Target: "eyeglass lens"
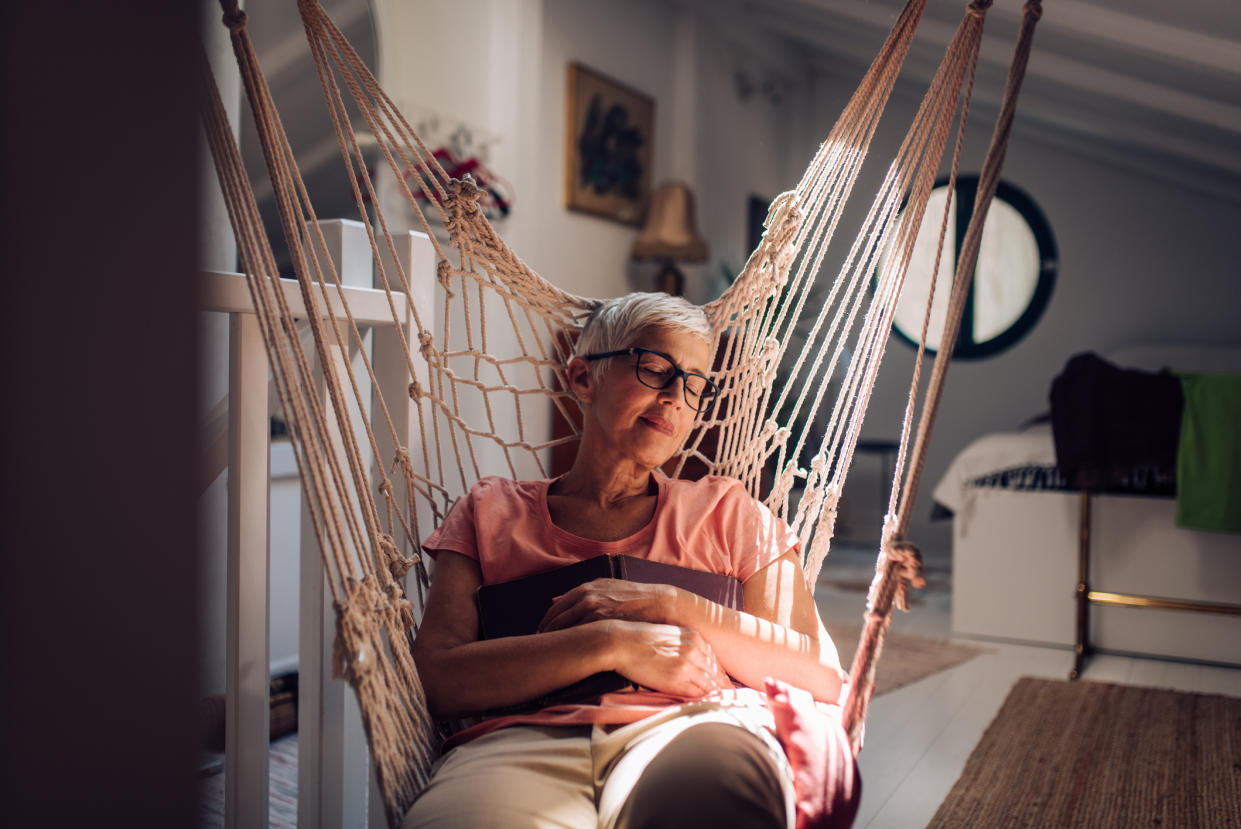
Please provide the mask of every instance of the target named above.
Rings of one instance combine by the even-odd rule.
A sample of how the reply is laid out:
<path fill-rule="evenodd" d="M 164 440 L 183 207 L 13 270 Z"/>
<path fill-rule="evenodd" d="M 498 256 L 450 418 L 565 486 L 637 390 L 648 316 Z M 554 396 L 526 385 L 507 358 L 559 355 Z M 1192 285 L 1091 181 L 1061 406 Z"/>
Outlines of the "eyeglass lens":
<path fill-rule="evenodd" d="M 686 401 L 689 405 L 700 410 L 708 404 L 715 393 L 715 387 L 705 377 L 680 370 L 676 365 L 661 355 L 647 352 L 638 352 L 635 369 L 639 380 L 650 388 L 665 389 L 677 379 L 678 375 L 684 375 L 684 393 Z"/>

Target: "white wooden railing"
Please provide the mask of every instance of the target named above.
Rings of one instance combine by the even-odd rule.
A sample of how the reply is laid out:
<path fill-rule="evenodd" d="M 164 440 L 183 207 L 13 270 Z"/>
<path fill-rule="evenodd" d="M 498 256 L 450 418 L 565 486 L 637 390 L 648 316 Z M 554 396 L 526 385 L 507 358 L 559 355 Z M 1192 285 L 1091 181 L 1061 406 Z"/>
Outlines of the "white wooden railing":
<path fill-rule="evenodd" d="M 219 423 L 227 411 L 227 435 L 208 434 L 206 451 L 228 444 L 227 659 L 225 826 L 229 829 L 264 829 L 268 825 L 269 669 L 270 579 L 282 577 L 269 571 L 269 373 L 267 355 L 244 276 L 236 273 L 205 272 L 203 310 L 230 314 L 228 405 L 213 412 Z M 325 587 L 320 552 L 303 502 L 300 532 L 298 760 L 298 829 L 386 826 L 381 802 L 375 789 L 359 713 L 353 691 L 330 675 L 334 619 Z M 373 288 L 372 251 L 361 223 L 335 219 L 321 223 L 330 256 L 338 268 L 344 288 L 329 288 L 330 306 L 323 314 L 343 316 L 340 294 L 344 294 L 355 321 L 366 331 L 380 393 L 388 404 L 401 443 L 407 446 L 418 416 L 407 394 L 408 368 L 386 293 Z M 400 238 L 397 253 L 413 287 L 412 296 L 394 295 L 406 342 L 418 342 L 410 303 L 419 308 L 424 322 L 433 320 L 435 258 L 427 236 L 412 232 Z M 283 291 L 295 314 L 307 314 L 296 282 L 286 279 Z M 391 457 L 395 448 L 386 429 L 377 432 L 381 457 Z M 336 346 L 332 359 L 358 361 L 358 355 Z"/>

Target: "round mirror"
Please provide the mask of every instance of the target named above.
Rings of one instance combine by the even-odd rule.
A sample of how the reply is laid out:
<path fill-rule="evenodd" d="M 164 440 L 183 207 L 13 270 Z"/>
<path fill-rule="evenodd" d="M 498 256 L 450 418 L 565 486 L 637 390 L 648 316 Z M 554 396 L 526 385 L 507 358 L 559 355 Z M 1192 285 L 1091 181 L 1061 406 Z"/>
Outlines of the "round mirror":
<path fill-rule="evenodd" d="M 953 353 L 953 357 L 976 358 L 991 355 L 1010 347 L 1032 329 L 1047 306 L 1055 280 L 1057 251 L 1049 223 L 1032 198 L 1012 184 L 1000 182 L 985 223 L 978 257 Z M 946 201 L 951 201 L 944 247 L 935 284 L 935 294 L 926 346 L 931 353 L 940 350 L 953 274 L 956 270 L 958 254 L 973 211 L 978 176 L 960 176 L 952 193 L 946 179 L 938 181 L 930 197 L 916 240 L 903 293 L 894 315 L 894 333 L 916 347 L 922 328 L 936 248 Z"/>

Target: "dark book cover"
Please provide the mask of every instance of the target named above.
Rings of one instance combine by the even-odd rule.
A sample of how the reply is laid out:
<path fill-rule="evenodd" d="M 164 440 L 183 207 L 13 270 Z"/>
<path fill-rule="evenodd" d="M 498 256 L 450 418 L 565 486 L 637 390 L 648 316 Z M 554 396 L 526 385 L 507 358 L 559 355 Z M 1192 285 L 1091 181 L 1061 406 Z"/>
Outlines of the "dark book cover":
<path fill-rule="evenodd" d="M 490 639 L 537 633 L 538 625 L 556 598 L 577 586 L 601 578 L 612 578 L 651 584 L 667 584 L 687 590 L 729 608 L 743 610 L 742 584 L 734 577 L 621 555 L 602 555 L 562 567 L 514 580 L 480 587 L 477 594 L 482 639 Z M 632 686 L 629 681 L 616 672 L 605 672 L 591 676 L 539 699 L 491 712 L 495 715 L 528 712 L 556 704 L 588 702 L 604 694 Z"/>

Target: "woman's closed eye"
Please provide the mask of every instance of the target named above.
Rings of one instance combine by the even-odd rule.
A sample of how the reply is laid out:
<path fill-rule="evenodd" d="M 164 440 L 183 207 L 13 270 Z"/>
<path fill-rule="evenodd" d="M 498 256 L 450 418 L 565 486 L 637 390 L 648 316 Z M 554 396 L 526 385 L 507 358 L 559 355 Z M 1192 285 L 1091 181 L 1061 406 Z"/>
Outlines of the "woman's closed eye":
<path fill-rule="evenodd" d="M 659 388 L 666 387 L 676 376 L 676 370 L 664 361 L 652 360 L 648 363 L 645 359 L 639 366 L 639 370 L 642 374 L 644 382 L 651 386 Z"/>
<path fill-rule="evenodd" d="M 706 390 L 707 382 L 704 378 L 696 375 L 687 375 L 685 379 L 686 390 L 694 397 L 699 397 L 703 395 Z"/>

